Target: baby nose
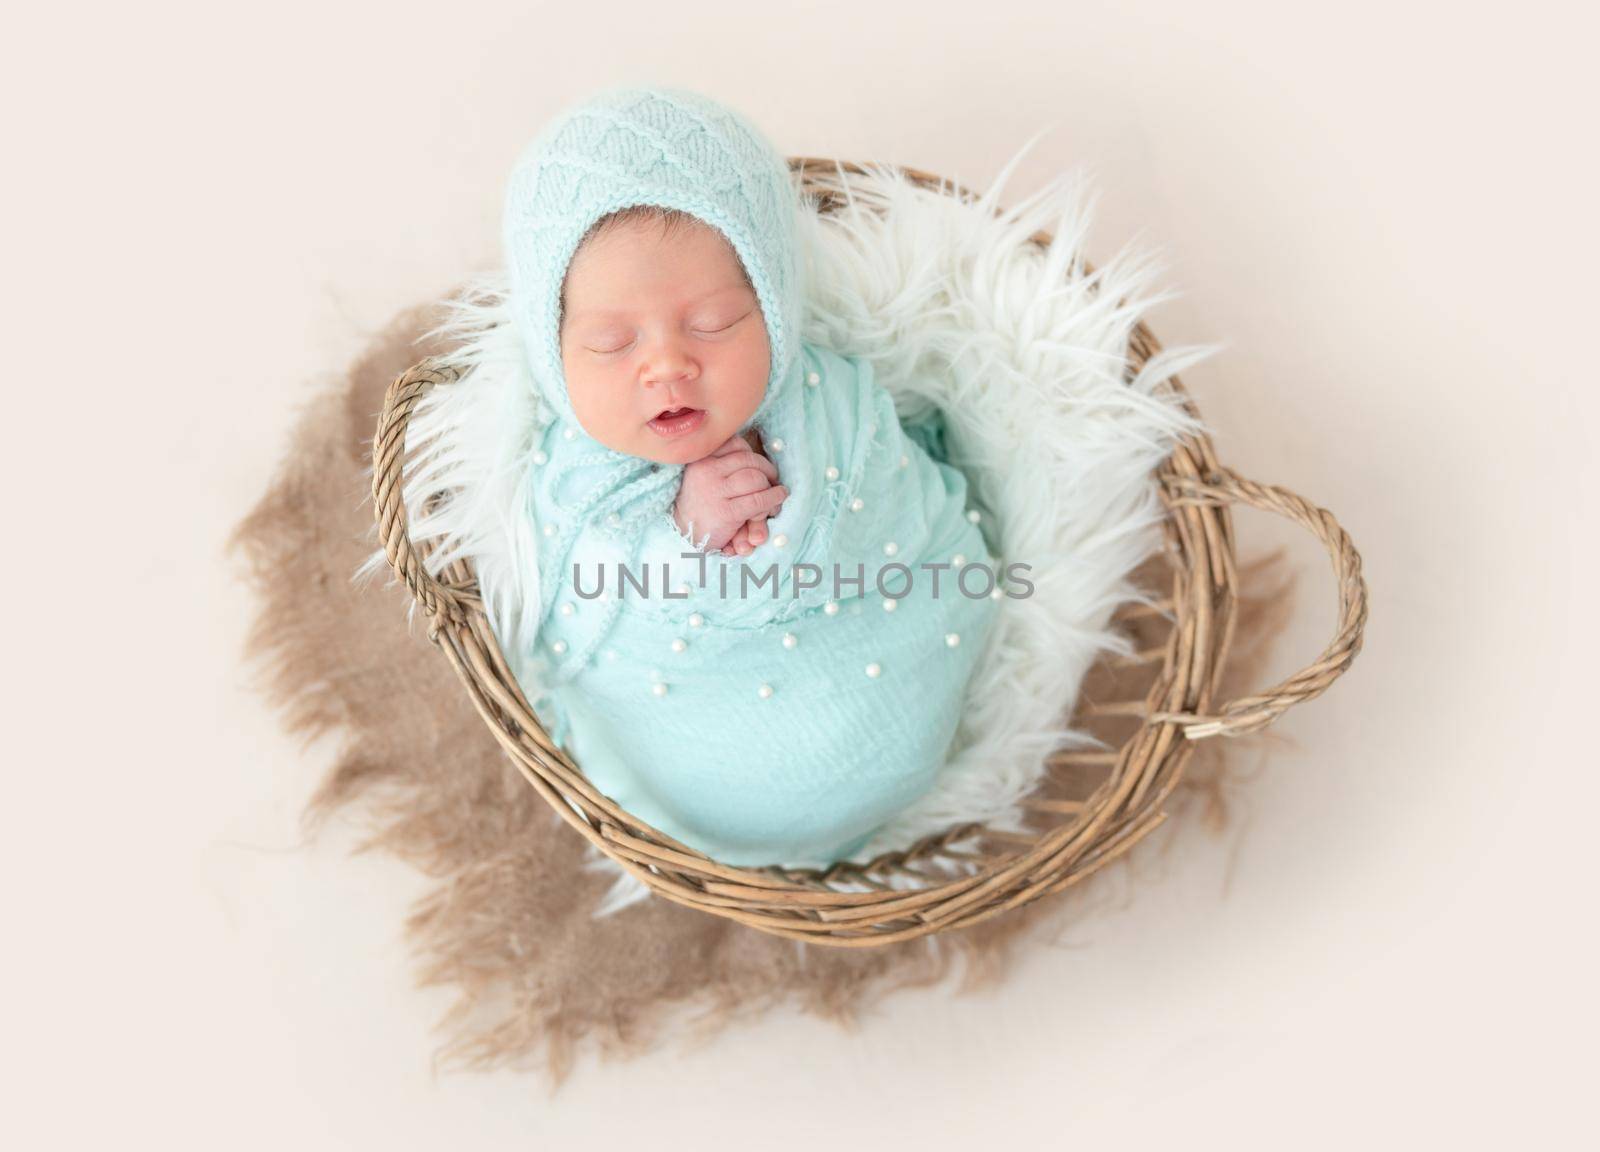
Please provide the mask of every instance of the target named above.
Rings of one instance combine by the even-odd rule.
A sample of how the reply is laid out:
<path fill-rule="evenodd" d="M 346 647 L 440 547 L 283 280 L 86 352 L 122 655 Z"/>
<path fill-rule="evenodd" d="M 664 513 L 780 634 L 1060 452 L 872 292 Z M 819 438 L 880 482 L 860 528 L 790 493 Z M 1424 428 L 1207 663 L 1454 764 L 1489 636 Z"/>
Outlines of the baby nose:
<path fill-rule="evenodd" d="M 694 373 L 691 365 L 685 364 L 678 366 L 655 368 L 645 375 L 643 383 L 646 388 L 654 388 L 658 386 L 667 391 L 692 381 Z"/>
<path fill-rule="evenodd" d="M 656 384 L 682 384 L 692 378 L 694 373 L 694 364 L 681 357 L 675 357 L 668 360 L 657 360 L 645 369 L 645 387 L 650 387 Z"/>
<path fill-rule="evenodd" d="M 647 388 L 657 384 L 670 385 L 676 383 L 681 384 L 693 379 L 697 372 L 697 368 L 692 358 L 675 344 L 661 345 L 652 355 L 643 373 L 643 382 Z"/>

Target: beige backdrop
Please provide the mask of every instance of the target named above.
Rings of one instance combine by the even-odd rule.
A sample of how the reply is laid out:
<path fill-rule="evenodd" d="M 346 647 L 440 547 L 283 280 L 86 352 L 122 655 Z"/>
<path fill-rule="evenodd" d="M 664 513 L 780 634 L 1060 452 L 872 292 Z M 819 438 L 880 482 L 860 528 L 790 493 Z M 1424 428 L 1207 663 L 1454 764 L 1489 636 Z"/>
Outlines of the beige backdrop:
<path fill-rule="evenodd" d="M 10 151 L 3 185 L 12 445 L 2 465 L 19 523 L 8 563 L 10 786 L 5 811 L 8 1145 L 39 1147 L 141 1137 L 168 1147 L 569 1148 L 607 1132 L 657 1147 L 866 1145 L 912 1135 L 967 1149 L 1007 1140 L 1327 1147 L 1445 1138 L 1469 1148 L 1519 1137 L 1546 1148 L 1589 1141 L 1594 1026 L 1592 650 L 1595 264 L 1592 29 L 1560 7 L 1381 4 L 864 3 L 834 4 L 276 5 L 249 16 L 223 6 L 138 5 L 14 16 L 0 89 Z M 1363 551 L 1373 602 L 1366 648 L 1343 682 L 1281 723 L 1287 746 L 1253 783 L 1238 838 L 1186 841 L 1167 877 L 1060 948 L 1029 951 L 1003 988 L 976 999 L 904 994 L 850 1035 L 794 1013 L 768 1016 L 693 1052 L 579 1069 L 555 1100 L 518 1074 L 431 1076 L 426 1060 L 444 993 L 414 990 L 399 925 L 424 880 L 390 858 L 349 856 L 337 831 L 297 849 L 298 811 L 333 752 L 286 739 L 237 659 L 254 604 L 221 550 L 226 532 L 263 489 L 299 410 L 391 316 L 494 255 L 501 182 L 516 152 L 555 106 L 594 85 L 630 80 L 693 85 L 744 108 L 786 152 L 896 160 L 981 184 L 1039 125 L 1057 123 L 1017 177 L 1018 195 L 1059 167 L 1085 161 L 1101 178 L 1100 257 L 1137 232 L 1167 247 L 1182 296 L 1154 317 L 1165 342 L 1226 341 L 1228 351 L 1186 376 L 1235 469 L 1301 492 L 1338 513 Z M 1332 589 L 1315 546 L 1247 511 L 1239 519 L 1251 550 L 1293 542 L 1303 605 L 1269 672 L 1284 675 L 1318 651 L 1332 625 Z"/>

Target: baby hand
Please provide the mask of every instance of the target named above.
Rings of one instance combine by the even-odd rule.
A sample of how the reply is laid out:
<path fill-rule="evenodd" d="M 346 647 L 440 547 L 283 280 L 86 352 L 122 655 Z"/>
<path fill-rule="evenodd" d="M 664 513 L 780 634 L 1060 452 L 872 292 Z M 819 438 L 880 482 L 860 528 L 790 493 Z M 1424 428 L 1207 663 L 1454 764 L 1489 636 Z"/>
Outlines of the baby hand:
<path fill-rule="evenodd" d="M 765 520 L 781 506 L 789 491 L 777 482 L 777 467 L 768 459 L 755 452 L 743 437 L 734 436 L 706 457 L 685 466 L 673 514 L 680 531 L 688 534 L 692 529 L 696 542 L 709 534 L 705 548 L 744 555 L 766 540 Z"/>

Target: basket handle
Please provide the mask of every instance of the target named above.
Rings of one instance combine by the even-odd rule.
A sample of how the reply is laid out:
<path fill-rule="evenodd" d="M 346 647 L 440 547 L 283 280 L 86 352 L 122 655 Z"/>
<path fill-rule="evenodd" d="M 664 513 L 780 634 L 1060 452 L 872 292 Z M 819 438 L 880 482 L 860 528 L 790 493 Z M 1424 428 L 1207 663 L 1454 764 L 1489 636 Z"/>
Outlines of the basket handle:
<path fill-rule="evenodd" d="M 412 366 L 389 384 L 374 436 L 372 494 L 374 514 L 388 562 L 432 619 L 435 632 L 441 617 L 458 624 L 466 622 L 468 607 L 479 602 L 475 588 L 451 585 L 435 579 L 426 569 L 423 556 L 412 544 L 403 493 L 406 433 L 412 410 L 431 387 L 456 383 L 461 372 L 430 357 Z"/>
<path fill-rule="evenodd" d="M 1184 737 L 1193 740 L 1219 735 L 1237 736 L 1265 728 L 1294 705 L 1322 694 L 1350 665 L 1361 648 L 1368 607 L 1368 591 L 1361 573 L 1361 559 L 1348 534 L 1330 512 L 1283 488 L 1251 482 L 1222 467 L 1204 479 L 1166 474 L 1162 482 L 1179 493 L 1167 502 L 1175 506 L 1243 504 L 1273 512 L 1299 523 L 1325 544 L 1336 575 L 1339 603 L 1339 628 L 1332 642 L 1314 662 L 1263 693 L 1237 698 L 1214 715 L 1179 712 L 1154 712 L 1149 719 L 1183 724 Z"/>

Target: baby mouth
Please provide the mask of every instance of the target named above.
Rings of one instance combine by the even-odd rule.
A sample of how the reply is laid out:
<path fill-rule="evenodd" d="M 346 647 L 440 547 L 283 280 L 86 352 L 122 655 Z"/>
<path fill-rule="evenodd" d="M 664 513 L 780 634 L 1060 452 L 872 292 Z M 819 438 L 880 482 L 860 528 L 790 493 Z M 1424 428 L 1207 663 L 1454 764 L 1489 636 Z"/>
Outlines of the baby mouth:
<path fill-rule="evenodd" d="M 652 431 L 661 436 L 672 438 L 689 434 L 698 430 L 705 418 L 705 411 L 686 406 L 663 410 L 650 420 L 648 424 Z"/>

